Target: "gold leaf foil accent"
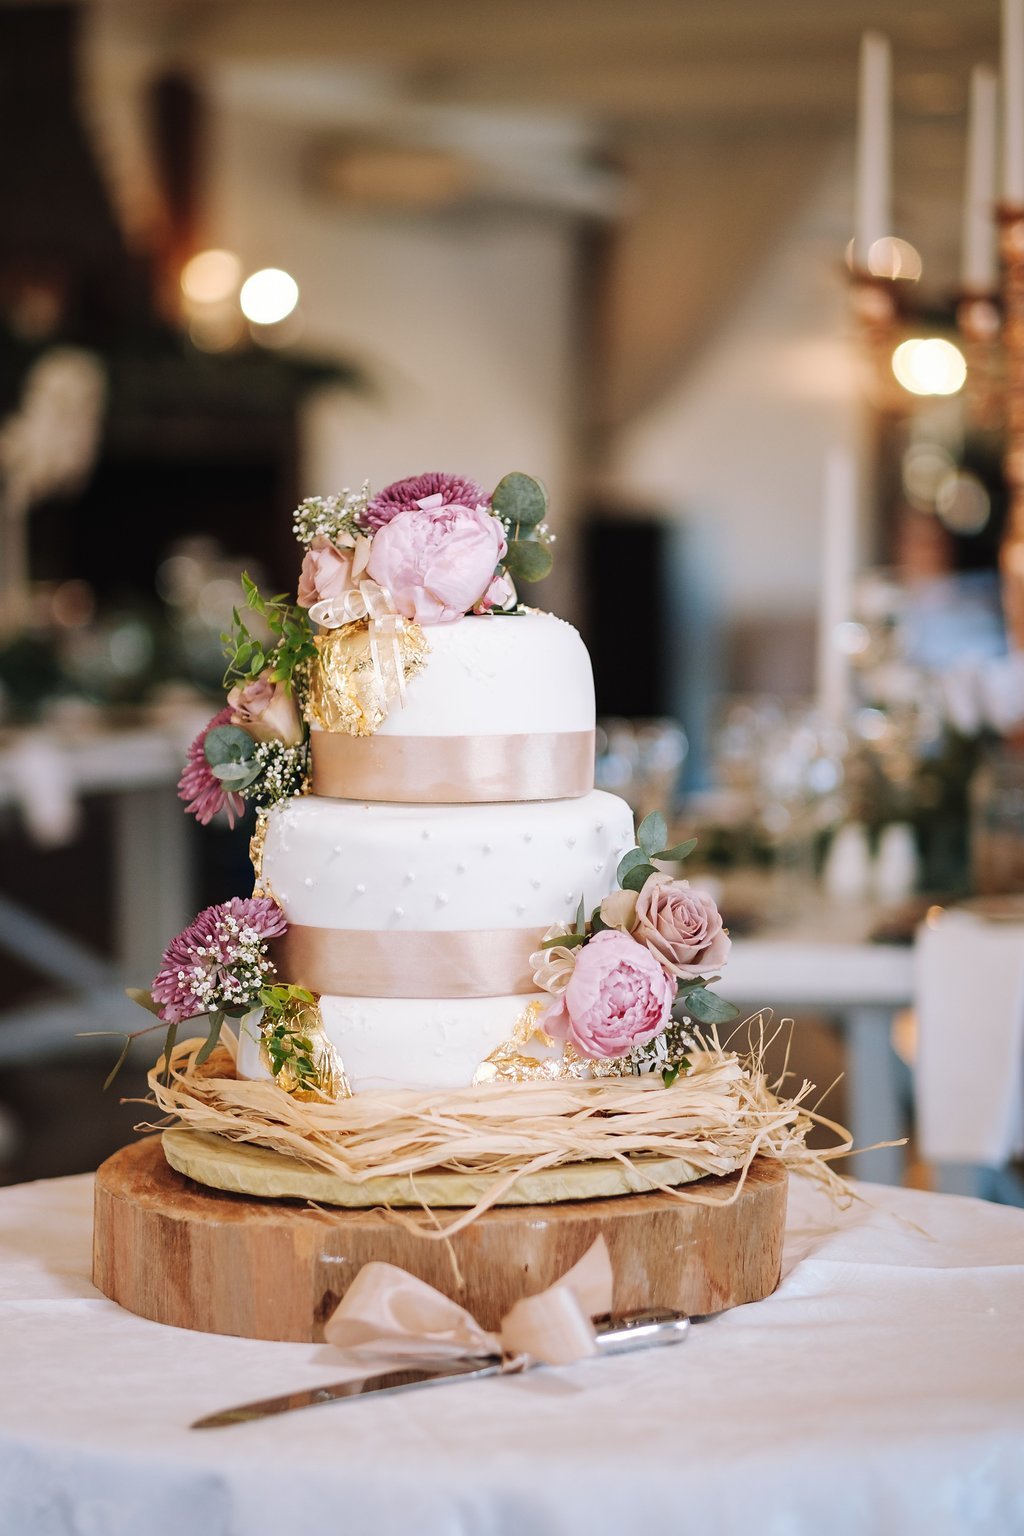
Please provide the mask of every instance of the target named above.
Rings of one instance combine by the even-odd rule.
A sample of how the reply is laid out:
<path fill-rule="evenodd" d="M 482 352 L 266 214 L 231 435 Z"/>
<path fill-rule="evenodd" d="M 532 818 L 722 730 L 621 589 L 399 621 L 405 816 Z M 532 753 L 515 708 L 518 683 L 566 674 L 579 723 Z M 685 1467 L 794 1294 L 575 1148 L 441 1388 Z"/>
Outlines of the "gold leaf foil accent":
<path fill-rule="evenodd" d="M 276 1018 L 264 1032 L 260 1047 L 260 1058 L 280 1089 L 294 1099 L 305 1102 L 335 1101 L 353 1095 L 339 1055 L 324 1029 L 319 1007 L 297 1001 L 289 1005 L 282 1016 Z M 267 1037 L 272 1031 L 279 1046 L 277 1053 L 279 1059 L 282 1046 L 286 1054 L 275 1073 L 275 1059 Z M 306 1064 L 307 1070 L 301 1072 L 299 1064 Z"/>
<path fill-rule="evenodd" d="M 590 1059 L 582 1057 L 571 1043 L 564 1043 L 561 1055 L 539 1056 L 529 1053 L 529 1045 L 546 1050 L 557 1043 L 538 1026 L 539 1016 L 547 1005 L 544 1000 L 536 999 L 529 1003 L 517 1020 L 511 1037 L 490 1053 L 474 1074 L 473 1084 L 537 1081 L 561 1081 L 627 1076 L 633 1072 L 626 1058 Z"/>
<path fill-rule="evenodd" d="M 268 828 L 268 814 L 266 809 L 261 808 L 256 811 L 255 825 L 249 842 L 249 857 L 253 867 L 254 877 L 253 895 L 267 895 L 267 890 L 263 883 L 263 857 Z"/>
<path fill-rule="evenodd" d="M 319 658 L 311 667 L 306 709 L 308 720 L 329 732 L 363 736 L 373 734 L 384 720 L 394 699 L 402 692 L 405 683 L 423 669 L 430 648 L 420 627 L 393 614 L 379 620 L 366 619 L 347 624 L 315 638 Z"/>

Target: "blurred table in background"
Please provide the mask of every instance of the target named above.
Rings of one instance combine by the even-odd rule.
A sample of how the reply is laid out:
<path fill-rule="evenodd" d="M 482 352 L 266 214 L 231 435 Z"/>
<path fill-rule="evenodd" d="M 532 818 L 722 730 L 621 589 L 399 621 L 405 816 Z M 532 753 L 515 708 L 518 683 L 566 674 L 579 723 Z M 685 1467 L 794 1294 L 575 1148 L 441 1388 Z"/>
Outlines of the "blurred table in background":
<path fill-rule="evenodd" d="M 808 885 L 797 902 L 790 889 L 781 903 L 771 876 L 744 875 L 742 880 L 725 882 L 720 903 L 728 925 L 731 911 L 758 912 L 761 920 L 749 936 L 735 936 L 721 991 L 744 1010 L 771 1009 L 776 1020 L 798 1011 L 819 1010 L 835 1020 L 841 1030 L 847 1054 L 848 1119 L 856 1147 L 897 1140 L 907 1136 L 908 1071 L 892 1046 L 893 1015 L 913 1002 L 914 960 L 910 944 L 874 942 L 871 937 L 880 918 L 878 905 L 830 902 L 818 886 Z M 848 1167 L 858 1177 L 875 1182 L 900 1184 L 906 1160 L 902 1147 L 884 1147 L 858 1156 Z"/>
<path fill-rule="evenodd" d="M 24 1060 L 68 1045 L 81 1030 L 135 1028 L 137 1011 L 124 996 L 123 986 L 148 981 L 169 936 L 181 929 L 191 914 L 193 884 L 187 830 L 176 788 L 188 743 L 208 714 L 208 706 L 182 708 L 160 723 L 107 729 L 99 722 L 85 728 L 29 727 L 0 731 L 0 807 L 18 815 L 41 850 L 71 841 L 90 795 L 112 796 L 115 828 L 110 855 L 114 867 L 116 955 L 113 961 L 100 956 L 9 893 L 0 895 L 0 945 L 61 989 L 63 997 L 0 1012 L 0 1063 Z M 82 901 L 91 900 L 88 884 L 83 884 Z"/>

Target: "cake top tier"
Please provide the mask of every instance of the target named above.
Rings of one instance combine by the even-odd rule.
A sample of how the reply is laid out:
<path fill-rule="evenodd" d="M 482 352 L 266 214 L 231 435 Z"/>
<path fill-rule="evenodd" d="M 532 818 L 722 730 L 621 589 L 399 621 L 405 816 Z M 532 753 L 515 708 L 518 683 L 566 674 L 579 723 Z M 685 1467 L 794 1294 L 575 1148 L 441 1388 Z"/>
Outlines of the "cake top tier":
<path fill-rule="evenodd" d="M 572 627 L 522 604 L 515 583 L 545 576 L 552 562 L 546 491 L 535 478 L 513 471 L 490 492 L 461 475 L 430 473 L 395 482 L 374 495 L 369 488 L 305 500 L 294 513 L 294 531 L 303 551 L 296 596 L 263 597 L 247 576 L 241 579 L 247 607 L 261 617 L 262 627 L 236 612 L 226 641 L 228 705 L 193 744 L 180 790 L 190 809 L 204 823 L 223 808 L 232 818 L 250 801 L 263 809 L 309 789 L 331 798 L 430 804 L 571 798 L 593 788 L 594 691 L 589 656 Z"/>

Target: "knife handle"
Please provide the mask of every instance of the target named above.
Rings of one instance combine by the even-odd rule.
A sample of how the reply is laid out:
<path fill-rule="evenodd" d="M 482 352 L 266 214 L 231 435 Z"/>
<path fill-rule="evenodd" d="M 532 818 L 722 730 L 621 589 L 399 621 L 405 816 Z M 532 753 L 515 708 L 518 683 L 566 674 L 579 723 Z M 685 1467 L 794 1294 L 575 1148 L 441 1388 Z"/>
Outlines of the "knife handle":
<path fill-rule="evenodd" d="M 595 1337 L 599 1354 L 607 1355 L 639 1349 L 681 1343 L 686 1337 L 690 1327 L 690 1318 L 684 1313 L 667 1309 L 646 1309 L 640 1311 L 595 1319 Z"/>

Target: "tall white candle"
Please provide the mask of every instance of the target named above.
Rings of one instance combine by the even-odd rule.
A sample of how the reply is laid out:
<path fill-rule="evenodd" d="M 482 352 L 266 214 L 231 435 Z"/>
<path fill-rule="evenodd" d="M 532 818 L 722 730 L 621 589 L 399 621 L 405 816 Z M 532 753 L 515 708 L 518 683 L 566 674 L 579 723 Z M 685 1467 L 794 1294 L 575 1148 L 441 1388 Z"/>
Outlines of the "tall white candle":
<path fill-rule="evenodd" d="M 997 273 L 995 227 L 995 208 L 997 197 L 997 84 L 994 72 L 983 66 L 976 66 L 971 73 L 970 103 L 964 209 L 961 278 L 963 289 L 968 292 L 989 293 L 997 288 Z"/>
<path fill-rule="evenodd" d="M 891 59 L 888 39 L 879 33 L 868 31 L 862 37 L 860 58 L 855 233 L 854 259 L 858 268 L 867 269 L 870 250 L 875 241 L 892 234 L 891 221 Z"/>
<path fill-rule="evenodd" d="M 850 702 L 850 669 L 848 653 L 839 645 L 839 626 L 852 617 L 854 584 L 857 566 L 857 535 L 858 521 L 856 468 L 853 456 L 848 450 L 833 448 L 826 458 L 823 491 L 821 561 L 818 620 L 818 702 L 822 712 L 839 724 L 846 720 Z"/>
<path fill-rule="evenodd" d="M 1003 93 L 1003 167 L 1002 188 L 1004 201 L 1011 206 L 1024 206 L 1024 0 L 1003 0 L 1001 57 Z"/>

